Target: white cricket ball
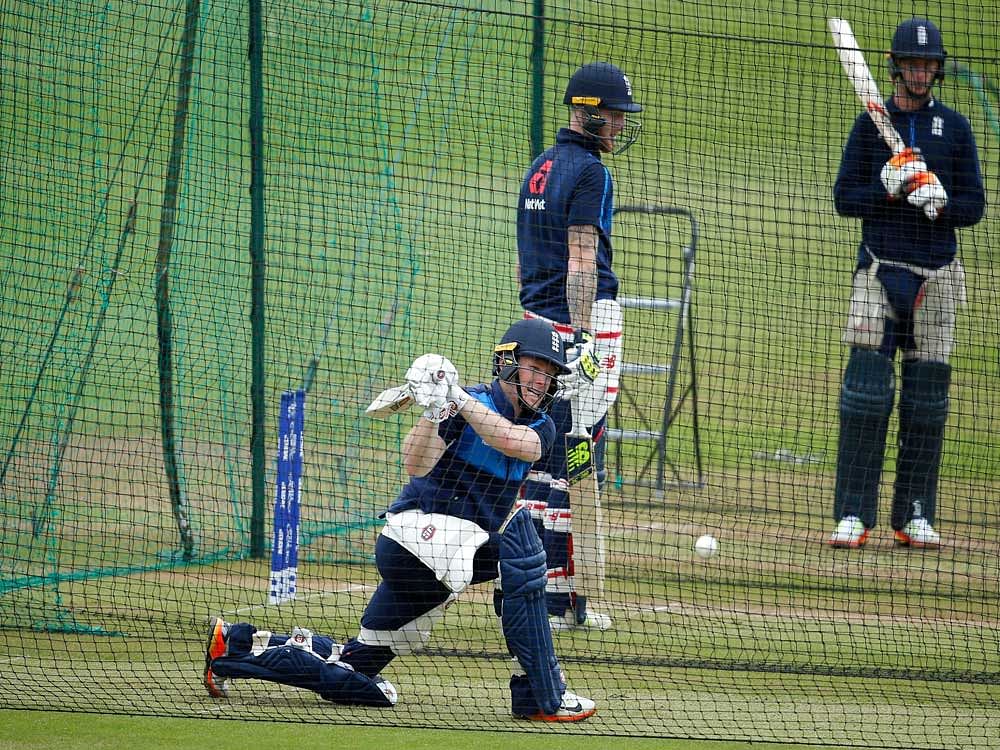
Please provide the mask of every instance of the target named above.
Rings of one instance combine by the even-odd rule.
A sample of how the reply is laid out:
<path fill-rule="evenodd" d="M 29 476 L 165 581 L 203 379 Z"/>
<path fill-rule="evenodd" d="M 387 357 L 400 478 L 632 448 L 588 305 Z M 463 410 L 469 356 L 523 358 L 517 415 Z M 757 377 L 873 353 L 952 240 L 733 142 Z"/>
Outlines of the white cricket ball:
<path fill-rule="evenodd" d="M 718 550 L 718 542 L 712 535 L 706 534 L 699 537 L 696 541 L 694 547 L 695 552 L 702 558 L 709 558 L 714 556 Z"/>

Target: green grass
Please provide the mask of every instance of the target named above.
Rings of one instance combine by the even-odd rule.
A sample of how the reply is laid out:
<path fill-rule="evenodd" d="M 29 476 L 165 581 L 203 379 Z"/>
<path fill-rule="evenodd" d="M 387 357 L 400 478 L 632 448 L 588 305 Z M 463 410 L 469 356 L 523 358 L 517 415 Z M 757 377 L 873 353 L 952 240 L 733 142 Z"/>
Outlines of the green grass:
<path fill-rule="evenodd" d="M 114 750 L 142 745 L 154 746 L 163 750 L 179 750 L 199 746 L 210 746 L 219 748 L 293 746 L 302 750 L 325 750 L 332 743 L 348 748 L 391 747 L 397 750 L 487 750 L 498 747 L 513 750 L 625 750 L 801 750 L 812 745 L 648 739 L 599 736 L 562 736 L 557 729 L 537 735 L 421 728 L 404 732 L 396 728 L 340 726 L 330 727 L 283 723 L 226 721 L 207 723 L 203 720 L 147 717 L 131 717 L 1 711 L 6 737 L 0 740 L 2 750 L 50 749 L 69 750 Z"/>

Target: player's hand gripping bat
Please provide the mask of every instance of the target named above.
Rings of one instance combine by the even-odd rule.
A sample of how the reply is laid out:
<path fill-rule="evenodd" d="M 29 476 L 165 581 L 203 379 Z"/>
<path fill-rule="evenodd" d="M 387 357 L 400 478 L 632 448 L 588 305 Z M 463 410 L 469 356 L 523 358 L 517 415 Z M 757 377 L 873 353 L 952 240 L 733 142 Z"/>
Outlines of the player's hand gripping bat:
<path fill-rule="evenodd" d="M 832 16 L 828 21 L 828 26 L 841 63 L 858 96 L 882 138 L 895 156 L 906 148 L 905 143 L 893 125 L 878 88 L 848 21 Z M 937 209 L 929 202 L 925 207 L 925 212 L 931 220 L 937 219 Z"/>
<path fill-rule="evenodd" d="M 372 418 L 386 419 L 393 415 L 404 411 L 414 404 L 426 409 L 431 407 L 440 410 L 448 400 L 451 387 L 458 387 L 458 374 L 453 364 L 446 358 L 438 354 L 426 354 L 417 358 L 407 371 L 405 385 L 391 387 L 381 392 L 366 409 L 366 414 Z"/>

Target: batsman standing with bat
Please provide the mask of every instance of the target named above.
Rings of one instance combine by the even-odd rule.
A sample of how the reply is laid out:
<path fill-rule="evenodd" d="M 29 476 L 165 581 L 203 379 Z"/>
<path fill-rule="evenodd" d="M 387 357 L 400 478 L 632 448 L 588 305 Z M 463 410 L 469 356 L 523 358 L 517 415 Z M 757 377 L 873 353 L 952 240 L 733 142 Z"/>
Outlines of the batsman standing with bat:
<path fill-rule="evenodd" d="M 212 697 L 225 698 L 231 678 L 256 678 L 312 690 L 334 703 L 388 707 L 396 704 L 397 690 L 379 673 L 396 657 L 419 651 L 430 638 L 432 628 L 468 585 L 497 581 L 492 602 L 516 669 L 510 680 L 511 712 L 515 717 L 550 722 L 580 721 L 596 712 L 595 702 L 568 691 L 554 649 L 545 605 L 545 553 L 528 511 L 516 506 L 518 491 L 532 464 L 546 454 L 556 439 L 555 427 L 547 412 L 559 388 L 558 378 L 568 374 L 561 341 L 546 322 L 523 319 L 510 327 L 493 351 L 493 382 L 462 388 L 456 368 L 440 354 L 424 354 L 409 367 L 402 390 L 423 413 L 402 443 L 403 461 L 409 480 L 385 514 L 386 521 L 375 545 L 375 559 L 381 579 L 362 616 L 358 635 L 343 645 L 301 627 L 281 636 L 245 623 L 229 623 L 217 617 L 210 621 L 203 683 Z"/>
<path fill-rule="evenodd" d="M 938 475 L 947 413 L 956 310 L 965 300 L 964 270 L 957 256 L 956 229 L 976 224 L 983 217 L 985 198 L 975 140 L 968 121 L 933 97 L 933 84 L 943 79 L 946 53 L 939 29 L 929 19 L 913 18 L 900 23 L 893 36 L 888 65 L 895 91 L 884 107 L 907 148 L 893 155 L 867 113 L 859 114 L 846 144 L 834 189 L 835 206 L 840 215 L 862 220 L 862 232 L 844 341 L 851 348 L 840 395 L 840 430 L 833 516 L 837 526 L 827 542 L 834 547 L 862 547 L 875 523 L 889 417 L 893 408 L 896 386 L 894 358 L 900 352 L 898 451 L 891 522 L 897 546 L 938 548 L 941 538 L 935 526 Z"/>
<path fill-rule="evenodd" d="M 597 478 L 602 479 L 606 414 L 617 395 L 622 343 L 622 312 L 617 302 L 618 280 L 612 266 L 611 228 L 613 208 L 613 185 L 610 171 L 602 162 L 603 154 L 620 154 L 636 140 L 640 124 L 627 116 L 643 109 L 633 99 L 631 82 L 619 68 L 603 61 L 582 65 L 570 78 L 563 101 L 569 108 L 569 124 L 558 132 L 555 144 L 537 157 L 527 171 L 519 194 L 517 228 L 520 301 L 527 317 L 548 321 L 566 344 L 572 399 L 556 401 L 551 413 L 559 432 L 568 438 L 557 442 L 547 461 L 540 464 L 525 488 L 525 503 L 541 525 L 548 561 L 548 603 L 553 629 L 586 627 L 604 630 L 611 626 L 610 616 L 587 608 L 587 597 L 602 596 L 604 559 L 599 498 L 591 462 L 595 458 Z"/>

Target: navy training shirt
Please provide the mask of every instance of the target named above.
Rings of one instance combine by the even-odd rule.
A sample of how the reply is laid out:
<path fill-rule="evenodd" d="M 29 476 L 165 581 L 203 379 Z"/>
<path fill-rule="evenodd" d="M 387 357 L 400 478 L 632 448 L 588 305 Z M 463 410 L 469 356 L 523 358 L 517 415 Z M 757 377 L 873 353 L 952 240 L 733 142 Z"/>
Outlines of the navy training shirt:
<path fill-rule="evenodd" d="M 448 447 L 441 458 L 425 477 L 412 477 L 389 508 L 392 513 L 418 508 L 427 513 L 441 513 L 472 521 L 489 532 L 497 532 L 506 519 L 532 464 L 506 455 L 486 444 L 459 414 L 442 422 L 437 431 Z M 497 379 L 490 384 L 474 386 L 466 390 L 472 397 L 516 424 L 529 426 L 537 433 L 541 442 L 542 457 L 547 456 L 555 440 L 556 430 L 552 419 L 546 414 L 532 413 L 526 417 L 514 418 L 514 408 L 503 392 Z"/>
<path fill-rule="evenodd" d="M 880 178 L 881 168 L 892 155 L 866 112 L 858 116 L 845 146 L 834 190 L 835 207 L 842 216 L 862 218 L 862 242 L 859 248 L 858 265 L 866 268 L 871 262 L 865 246 L 880 259 L 908 263 L 931 269 L 940 268 L 953 260 L 957 251 L 955 228 L 973 225 L 983 217 L 985 198 L 975 140 L 969 123 L 962 115 L 932 99 L 919 110 L 904 113 L 891 98 L 886 106 L 895 127 L 906 144 L 918 148 L 929 169 L 937 175 L 948 195 L 948 203 L 935 221 L 927 219 L 922 209 L 911 205 L 905 198 L 889 199 Z"/>
<path fill-rule="evenodd" d="M 568 263 L 568 226 L 590 225 L 598 229 L 597 271 L 598 275 L 596 299 L 616 299 L 619 281 L 612 269 L 611 229 L 613 208 L 613 186 L 610 172 L 601 161 L 599 146 L 592 137 L 564 128 L 559 130 L 555 144 L 534 160 L 523 181 L 518 201 L 517 236 L 520 279 L 520 303 L 525 310 L 557 322 L 571 323 L 566 297 L 566 282 Z"/>

